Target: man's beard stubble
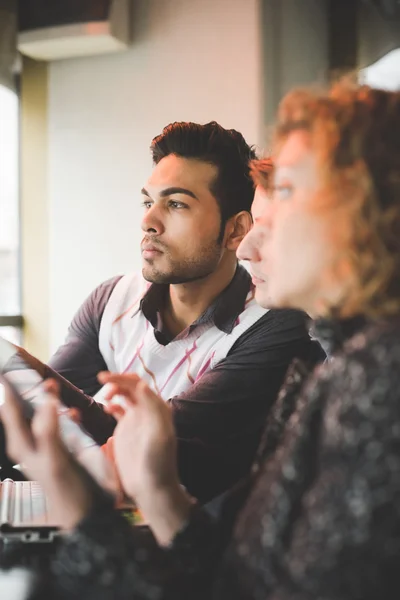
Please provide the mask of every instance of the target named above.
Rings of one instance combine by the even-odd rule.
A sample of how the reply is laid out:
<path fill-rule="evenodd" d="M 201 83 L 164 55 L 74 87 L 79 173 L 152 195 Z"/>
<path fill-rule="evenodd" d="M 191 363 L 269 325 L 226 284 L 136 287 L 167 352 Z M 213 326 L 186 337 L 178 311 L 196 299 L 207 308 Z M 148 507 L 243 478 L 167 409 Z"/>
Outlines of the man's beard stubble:
<path fill-rule="evenodd" d="M 146 261 L 147 265 L 143 267 L 142 272 L 144 278 L 151 283 L 175 285 L 187 283 L 207 278 L 210 275 L 216 270 L 221 258 L 221 248 L 222 244 L 215 242 L 212 247 L 203 250 L 202 254 L 196 259 L 177 261 L 171 260 L 169 268 L 165 272 L 152 267 L 155 261 Z M 169 256 L 165 251 L 163 256 Z"/>

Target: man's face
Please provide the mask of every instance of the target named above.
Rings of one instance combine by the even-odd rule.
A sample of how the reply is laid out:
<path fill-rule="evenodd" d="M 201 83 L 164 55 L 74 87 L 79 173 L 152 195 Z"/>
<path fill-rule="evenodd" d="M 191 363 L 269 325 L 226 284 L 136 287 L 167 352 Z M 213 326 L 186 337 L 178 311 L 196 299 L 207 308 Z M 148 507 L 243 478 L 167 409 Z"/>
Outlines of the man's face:
<path fill-rule="evenodd" d="M 217 176 L 217 168 L 207 163 L 193 159 L 186 159 L 170 154 L 158 163 L 142 191 L 142 198 L 145 212 L 142 221 L 142 229 L 145 234 L 141 244 L 144 279 L 154 283 L 180 284 L 206 277 L 216 270 L 223 253 L 223 245 L 218 240 L 221 222 L 220 210 L 216 200 L 210 191 L 210 187 Z"/>

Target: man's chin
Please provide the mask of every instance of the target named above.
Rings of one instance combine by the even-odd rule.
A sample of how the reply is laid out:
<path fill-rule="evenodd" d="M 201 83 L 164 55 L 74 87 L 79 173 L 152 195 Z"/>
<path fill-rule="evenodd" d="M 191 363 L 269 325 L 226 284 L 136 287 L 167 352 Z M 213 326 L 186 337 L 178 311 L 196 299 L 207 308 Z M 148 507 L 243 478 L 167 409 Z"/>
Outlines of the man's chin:
<path fill-rule="evenodd" d="M 162 273 L 153 268 L 148 265 L 144 265 L 142 268 L 142 274 L 144 279 L 150 283 L 169 283 L 169 278 L 168 274 Z"/>
<path fill-rule="evenodd" d="M 155 283 L 158 278 L 155 275 L 154 271 L 150 269 L 146 268 L 142 268 L 142 272 L 143 278 L 147 281 L 151 283 Z"/>

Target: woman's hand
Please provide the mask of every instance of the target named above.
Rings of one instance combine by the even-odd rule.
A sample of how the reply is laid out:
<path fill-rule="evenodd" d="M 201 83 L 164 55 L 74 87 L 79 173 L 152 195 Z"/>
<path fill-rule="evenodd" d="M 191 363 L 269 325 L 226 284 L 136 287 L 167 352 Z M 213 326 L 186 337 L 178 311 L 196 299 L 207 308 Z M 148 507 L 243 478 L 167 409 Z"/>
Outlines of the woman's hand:
<path fill-rule="evenodd" d="M 167 545 L 187 520 L 192 501 L 180 485 L 177 467 L 177 445 L 171 411 L 168 405 L 134 374 L 119 374 L 100 373 L 99 381 L 110 386 L 105 399 L 110 400 L 116 396 L 123 396 L 126 403 L 125 410 L 114 411 L 118 424 L 114 433 L 113 448 L 117 469 L 125 492 L 134 499 L 161 544 Z"/>
<path fill-rule="evenodd" d="M 177 471 L 176 456 L 176 439 L 170 409 L 168 405 L 161 399 L 142 381 L 135 375 L 131 374 L 123 375 L 102 373 L 99 377 L 100 382 L 109 384 L 106 399 L 111 400 L 114 396 L 122 395 L 127 403 L 121 418 L 120 410 L 116 415 L 118 423 L 114 433 L 113 445 L 114 454 L 123 486 L 126 492 L 134 498 L 139 498 L 149 490 L 154 491 L 179 483 Z"/>
<path fill-rule="evenodd" d="M 5 429 L 7 454 L 17 463 L 23 465 L 24 472 L 30 479 L 38 481 L 47 497 L 52 520 L 65 529 L 71 529 L 85 517 L 91 506 L 91 493 L 60 437 L 58 426 L 58 406 L 56 402 L 49 401 L 37 407 L 30 426 L 24 416 L 18 402 L 10 388 L 5 383 L 5 398 L 0 410 L 1 419 Z M 45 381 L 46 391 L 58 395 L 58 387 L 56 382 L 52 380 Z"/>

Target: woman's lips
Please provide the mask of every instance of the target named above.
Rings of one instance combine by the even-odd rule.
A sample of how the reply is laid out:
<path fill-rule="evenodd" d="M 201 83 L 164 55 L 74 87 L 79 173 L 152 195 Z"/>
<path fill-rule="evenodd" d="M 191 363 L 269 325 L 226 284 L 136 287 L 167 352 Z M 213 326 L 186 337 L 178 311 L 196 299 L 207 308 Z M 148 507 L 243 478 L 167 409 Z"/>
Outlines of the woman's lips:
<path fill-rule="evenodd" d="M 261 285 L 261 284 L 265 283 L 265 280 L 253 274 L 252 275 L 252 280 L 253 284 L 257 286 L 257 285 Z"/>

